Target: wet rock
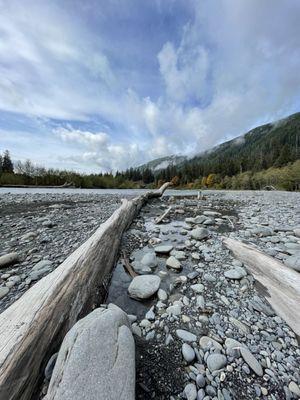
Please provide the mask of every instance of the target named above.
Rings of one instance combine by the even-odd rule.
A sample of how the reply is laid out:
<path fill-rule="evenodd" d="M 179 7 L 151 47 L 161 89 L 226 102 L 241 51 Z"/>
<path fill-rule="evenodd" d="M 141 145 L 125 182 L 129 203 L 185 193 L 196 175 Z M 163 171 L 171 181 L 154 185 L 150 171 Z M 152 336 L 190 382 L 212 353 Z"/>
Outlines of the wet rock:
<path fill-rule="evenodd" d="M 161 246 L 156 246 L 154 249 L 155 253 L 164 254 L 168 254 L 172 251 L 173 247 L 172 245 L 159 245 Z"/>
<path fill-rule="evenodd" d="M 149 252 L 142 257 L 141 262 L 142 266 L 150 269 L 154 268 L 158 265 L 158 261 L 156 256 L 155 253 Z"/>
<path fill-rule="evenodd" d="M 3 268 L 5 268 L 11 265 L 15 264 L 19 262 L 19 257 L 18 253 L 14 252 L 7 254 L 0 256 L 0 269 Z"/>
<path fill-rule="evenodd" d="M 140 300 L 146 299 L 150 297 L 156 293 L 159 288 L 161 280 L 158 276 L 154 275 L 141 275 L 143 276 L 138 276 L 134 278 L 133 279 L 129 286 L 128 291 L 130 297 Z"/>
<path fill-rule="evenodd" d="M 177 269 L 175 270 L 181 269 L 181 265 L 179 260 L 173 256 L 171 256 L 167 259 L 166 264 L 169 268 L 170 268 Z"/>
<path fill-rule="evenodd" d="M 170 254 L 170 255 L 175 257 L 176 258 L 180 261 L 184 260 L 186 257 L 186 255 L 184 251 L 176 250 L 172 250 Z"/>

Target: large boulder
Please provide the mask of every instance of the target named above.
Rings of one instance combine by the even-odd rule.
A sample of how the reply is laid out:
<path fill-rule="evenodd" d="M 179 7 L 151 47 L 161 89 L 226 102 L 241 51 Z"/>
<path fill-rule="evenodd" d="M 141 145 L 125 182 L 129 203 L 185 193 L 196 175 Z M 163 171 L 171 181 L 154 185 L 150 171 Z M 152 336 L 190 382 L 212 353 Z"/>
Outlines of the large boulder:
<path fill-rule="evenodd" d="M 76 323 L 66 336 L 61 346 L 45 400 L 134 400 L 135 396 L 135 346 L 127 315 L 119 308 L 110 304 L 107 309 L 96 309 L 86 317 Z"/>
<path fill-rule="evenodd" d="M 161 280 L 159 276 L 155 275 L 142 275 L 140 276 L 136 276 L 132 281 L 129 286 L 128 291 L 130 297 L 140 300 L 146 299 L 150 297 L 155 294 L 158 290 L 160 285 Z"/>

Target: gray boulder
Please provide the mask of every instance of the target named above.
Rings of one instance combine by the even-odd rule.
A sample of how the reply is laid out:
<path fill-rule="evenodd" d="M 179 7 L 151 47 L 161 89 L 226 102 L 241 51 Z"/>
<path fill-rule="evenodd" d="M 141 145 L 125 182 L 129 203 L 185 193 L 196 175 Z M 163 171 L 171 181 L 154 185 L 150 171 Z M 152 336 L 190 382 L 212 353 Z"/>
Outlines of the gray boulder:
<path fill-rule="evenodd" d="M 202 240 L 208 237 L 209 235 L 209 231 L 205 228 L 196 228 L 191 231 L 191 235 L 193 239 L 200 240 Z"/>
<path fill-rule="evenodd" d="M 19 262 L 19 255 L 15 252 L 11 252 L 13 253 L 6 254 L 0 257 L 0 269 L 3 268 L 7 267 L 16 263 Z"/>
<path fill-rule="evenodd" d="M 285 264 L 289 267 L 299 272 L 300 272 L 300 251 L 299 253 L 289 257 L 285 260 Z"/>
<path fill-rule="evenodd" d="M 224 276 L 227 278 L 232 279 L 237 279 L 237 280 L 241 279 L 247 275 L 247 273 L 245 269 L 241 267 L 235 267 L 234 269 L 230 269 L 230 270 L 224 272 Z"/>
<path fill-rule="evenodd" d="M 134 400 L 135 396 L 135 346 L 127 315 L 120 308 L 110 304 L 107 309 L 97 309 L 76 323 L 66 336 L 61 346 L 48 389 L 46 400 L 86 400 L 90 399 L 105 400 Z"/>
<path fill-rule="evenodd" d="M 144 275 L 140 276 L 136 276 L 132 281 L 129 286 L 128 291 L 130 297 L 140 300 L 146 299 L 150 297 L 155 294 L 158 290 L 160 285 L 161 279 L 156 275 Z"/>

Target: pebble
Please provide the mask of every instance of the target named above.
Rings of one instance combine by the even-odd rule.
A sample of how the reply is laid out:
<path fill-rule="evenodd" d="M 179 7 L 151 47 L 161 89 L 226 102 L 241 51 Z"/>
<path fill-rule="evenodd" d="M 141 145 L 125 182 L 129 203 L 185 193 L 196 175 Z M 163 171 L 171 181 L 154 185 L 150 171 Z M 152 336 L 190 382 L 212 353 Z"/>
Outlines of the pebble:
<path fill-rule="evenodd" d="M 253 371 L 259 376 L 263 376 L 263 372 L 262 368 L 260 364 L 257 360 L 252 354 L 249 350 L 248 348 L 244 347 L 240 349 L 241 354 L 244 360 Z"/>
<path fill-rule="evenodd" d="M 189 344 L 185 343 L 182 346 L 182 354 L 184 359 L 189 363 L 193 361 L 195 357 L 195 353 L 194 350 Z"/>
<path fill-rule="evenodd" d="M 221 354 L 210 354 L 207 359 L 207 365 L 209 369 L 212 372 L 221 369 L 225 367 L 227 363 L 227 357 Z"/>
<path fill-rule="evenodd" d="M 190 383 L 186 385 L 184 389 L 184 393 L 187 400 L 196 400 L 197 398 L 197 390 L 195 385 L 191 383 Z"/>
<path fill-rule="evenodd" d="M 167 259 L 166 264 L 167 266 L 171 268 L 176 269 L 176 270 L 181 269 L 181 264 L 179 260 L 173 256 L 171 256 Z"/>
<path fill-rule="evenodd" d="M 196 342 L 197 338 L 194 334 L 188 331 L 180 329 L 177 329 L 176 332 L 177 337 L 182 340 L 186 342 Z"/>

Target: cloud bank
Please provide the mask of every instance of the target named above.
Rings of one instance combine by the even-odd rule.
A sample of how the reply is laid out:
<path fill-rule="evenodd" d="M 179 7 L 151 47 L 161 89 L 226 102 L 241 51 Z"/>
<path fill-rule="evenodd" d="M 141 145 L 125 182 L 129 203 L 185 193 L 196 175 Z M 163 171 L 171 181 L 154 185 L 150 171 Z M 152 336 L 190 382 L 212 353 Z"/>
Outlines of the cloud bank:
<path fill-rule="evenodd" d="M 84 171 L 115 171 L 139 164 L 157 157 L 173 154 L 193 154 L 209 148 L 225 140 L 243 133 L 258 124 L 277 119 L 300 110 L 300 52 L 298 40 L 300 36 L 300 3 L 296 0 L 265 0 L 218 0 L 213 2 L 206 0 L 140 2 L 136 0 L 121 1 L 109 0 L 104 5 L 97 1 L 32 1 L 0 0 L 0 150 L 9 147 L 15 159 L 28 157 L 48 166 L 77 169 Z M 26 148 L 20 144 L 25 138 L 31 143 Z"/>

